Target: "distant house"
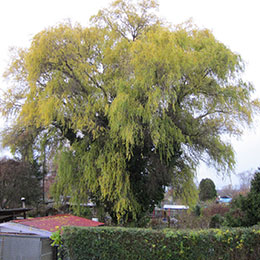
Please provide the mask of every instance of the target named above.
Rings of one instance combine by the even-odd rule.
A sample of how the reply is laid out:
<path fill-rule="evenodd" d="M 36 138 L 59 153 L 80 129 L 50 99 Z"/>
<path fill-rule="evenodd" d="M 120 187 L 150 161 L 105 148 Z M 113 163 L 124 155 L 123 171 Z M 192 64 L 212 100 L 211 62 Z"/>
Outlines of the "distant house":
<path fill-rule="evenodd" d="M 67 214 L 62 215 L 48 216 L 29 219 L 12 220 L 12 221 L 0 224 L 0 260 L 31 259 L 51 260 L 56 259 L 55 256 L 56 253 L 53 247 L 50 246 L 51 242 L 50 237 L 52 233 L 65 226 L 97 227 L 105 224 L 103 223 Z"/>

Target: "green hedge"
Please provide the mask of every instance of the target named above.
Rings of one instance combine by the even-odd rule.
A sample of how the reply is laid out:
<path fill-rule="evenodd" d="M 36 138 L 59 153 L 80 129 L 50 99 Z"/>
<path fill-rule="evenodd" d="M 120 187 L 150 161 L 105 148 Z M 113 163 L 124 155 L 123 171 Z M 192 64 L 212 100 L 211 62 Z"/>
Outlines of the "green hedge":
<path fill-rule="evenodd" d="M 70 256 L 71 260 L 151 260 L 155 259 L 168 260 L 201 260 L 205 259 L 210 260 L 244 260 L 255 260 L 260 259 L 260 231 L 258 228 L 228 229 L 224 230 L 216 229 L 197 231 L 176 231 L 170 230 L 158 231 L 146 229 L 113 228 L 109 227 L 88 228 L 66 227 L 62 236 L 66 250 Z"/>

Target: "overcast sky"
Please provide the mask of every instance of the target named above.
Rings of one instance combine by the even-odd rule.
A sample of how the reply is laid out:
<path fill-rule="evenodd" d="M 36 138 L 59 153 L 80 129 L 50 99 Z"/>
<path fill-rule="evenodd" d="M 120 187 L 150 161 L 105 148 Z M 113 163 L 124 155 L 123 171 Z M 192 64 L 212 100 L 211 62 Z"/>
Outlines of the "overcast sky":
<path fill-rule="evenodd" d="M 256 89 L 255 97 L 260 97 L 260 79 L 259 75 L 260 61 L 260 44 L 259 27 L 260 23 L 259 6 L 259 1 L 255 0 L 220 0 L 216 1 L 204 0 L 159 0 L 159 15 L 175 25 L 192 18 L 194 23 L 201 28 L 206 28 L 210 29 L 218 40 L 222 42 L 234 52 L 239 53 L 246 63 L 246 71 L 243 77 L 248 81 L 252 82 Z M 43 1 L 39 0 L 9 0 L 0 2 L 0 30 L 1 34 L 0 47 L 0 76 L 2 75 L 9 61 L 8 49 L 12 46 L 23 47 L 29 47 L 32 37 L 37 33 L 46 28 L 57 24 L 69 19 L 73 22 L 78 22 L 83 26 L 87 26 L 90 16 L 96 14 L 98 10 L 108 5 L 112 1 L 106 0 L 47 0 Z M 236 155 L 237 164 L 236 169 L 236 173 L 258 168 L 260 164 L 259 152 L 260 142 L 259 116 L 255 121 L 254 127 L 250 130 L 246 130 L 244 135 L 238 140 L 232 140 Z M 203 166 L 198 169 L 198 181 L 207 177 L 211 178 L 215 183 L 218 188 L 229 184 L 238 185 L 238 179 L 234 176 L 224 179 L 220 176 L 216 176 L 215 171 Z M 0 79 L 0 88 L 4 89 L 7 85 L 1 76 Z M 1 120 L 0 124 L 3 125 L 5 121 Z"/>

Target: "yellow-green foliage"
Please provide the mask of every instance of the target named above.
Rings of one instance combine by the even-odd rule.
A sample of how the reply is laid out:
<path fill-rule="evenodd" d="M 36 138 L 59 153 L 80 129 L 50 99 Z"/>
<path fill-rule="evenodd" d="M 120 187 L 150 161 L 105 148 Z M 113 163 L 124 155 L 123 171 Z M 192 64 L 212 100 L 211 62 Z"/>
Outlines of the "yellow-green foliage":
<path fill-rule="evenodd" d="M 4 143 L 16 149 L 24 145 L 11 140 L 10 136 L 22 129 L 32 129 L 34 138 L 32 143 L 39 144 L 44 135 L 48 139 L 45 143 L 51 151 L 56 146 L 59 164 L 57 182 L 54 188 L 56 195 L 67 195 L 79 203 L 91 198 L 104 205 L 108 211 L 113 211 L 119 220 L 126 217 L 135 218 L 140 212 L 149 210 L 162 199 L 164 186 L 172 185 L 176 188 L 176 192 L 182 194 L 186 202 L 194 203 L 196 196 L 196 189 L 193 181 L 196 167 L 201 159 L 205 159 L 219 170 L 228 171 L 234 168 L 234 156 L 232 147 L 221 139 L 222 134 L 241 135 L 241 125 L 250 125 L 254 113 L 259 106 L 258 100 L 251 100 L 251 94 L 254 89 L 252 85 L 241 80 L 240 74 L 243 70 L 243 63 L 240 57 L 217 40 L 208 29 L 200 29 L 189 23 L 172 28 L 165 25 L 152 13 L 158 2 L 144 0 L 135 5 L 128 1 L 115 1 L 108 9 L 102 10 L 92 18 L 92 26 L 85 28 L 79 25 L 63 24 L 49 28 L 35 35 L 28 50 L 19 50 L 13 58 L 12 63 L 6 73 L 6 77 L 13 79 L 15 85 L 8 90 L 1 104 L 1 111 L 6 117 L 15 114 L 16 118 L 7 135 L 3 132 Z M 37 145 L 32 148 L 42 152 Z"/>

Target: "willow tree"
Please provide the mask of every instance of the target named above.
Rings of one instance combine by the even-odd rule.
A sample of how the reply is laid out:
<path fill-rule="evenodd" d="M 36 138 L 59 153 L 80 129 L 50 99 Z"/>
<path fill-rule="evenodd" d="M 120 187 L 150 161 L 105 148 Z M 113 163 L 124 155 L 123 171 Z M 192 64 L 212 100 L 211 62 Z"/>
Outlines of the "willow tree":
<path fill-rule="evenodd" d="M 114 219 L 123 220 L 138 218 L 162 200 L 165 187 L 172 185 L 176 193 L 181 193 L 187 202 L 192 202 L 196 196 L 196 189 L 193 181 L 198 164 L 202 160 L 215 167 L 218 171 L 227 172 L 233 169 L 235 160 L 231 144 L 223 140 L 224 135 L 242 135 L 241 127 L 251 124 L 253 114 L 258 107 L 258 101 L 252 100 L 251 95 L 254 90 L 253 86 L 241 79 L 244 66 L 240 57 L 216 39 L 208 29 L 200 29 L 190 23 L 175 27 L 163 24 L 154 12 L 158 5 L 154 0 L 144 0 L 136 4 L 123 0 L 118 0 L 92 18 L 91 26 L 84 28 L 79 25 L 63 24 L 49 28 L 39 33 L 33 38 L 30 48 L 17 51 L 5 75 L 15 83 L 6 93 L 2 101 L 1 110 L 5 116 L 11 115 L 16 117 L 7 137 L 30 130 L 33 134 L 33 142 L 39 142 L 43 137 L 48 138 L 48 147 L 57 147 L 58 175 L 54 190 L 57 200 L 60 195 L 70 196 L 72 201 L 78 203 L 91 199 L 106 209 Z M 16 139 L 5 143 L 17 149 Z"/>

